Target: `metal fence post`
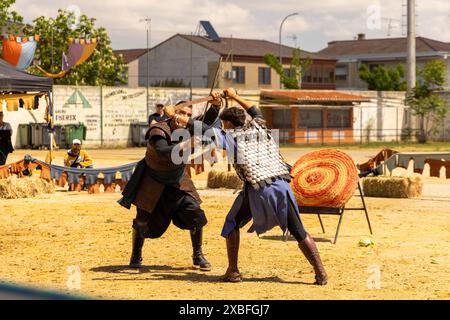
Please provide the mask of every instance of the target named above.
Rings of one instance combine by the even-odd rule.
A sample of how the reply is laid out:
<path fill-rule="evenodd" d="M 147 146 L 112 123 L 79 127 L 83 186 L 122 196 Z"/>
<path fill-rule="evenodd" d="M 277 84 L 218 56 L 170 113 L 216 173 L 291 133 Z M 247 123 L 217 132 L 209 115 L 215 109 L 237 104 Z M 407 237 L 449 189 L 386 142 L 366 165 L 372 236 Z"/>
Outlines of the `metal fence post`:
<path fill-rule="evenodd" d="M 100 141 L 102 149 L 104 145 L 103 129 L 104 125 L 103 124 L 104 119 L 103 118 L 103 86 L 100 86 Z"/>
<path fill-rule="evenodd" d="M 361 104 L 360 107 L 360 144 L 363 144 L 363 112 Z"/>
<path fill-rule="evenodd" d="M 398 141 L 399 136 L 398 127 L 398 106 L 396 106 L 396 141 L 398 144 L 399 139 Z"/>

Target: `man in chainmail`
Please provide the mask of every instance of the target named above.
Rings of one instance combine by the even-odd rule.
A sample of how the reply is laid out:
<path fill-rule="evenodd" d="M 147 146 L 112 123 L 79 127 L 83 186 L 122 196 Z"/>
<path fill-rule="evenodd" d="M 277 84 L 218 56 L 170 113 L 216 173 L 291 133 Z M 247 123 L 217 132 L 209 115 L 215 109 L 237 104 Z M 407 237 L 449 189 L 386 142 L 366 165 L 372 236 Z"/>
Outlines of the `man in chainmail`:
<path fill-rule="evenodd" d="M 289 231 L 297 240 L 299 247 L 314 269 L 316 284 L 324 286 L 327 282 L 327 275 L 321 261 L 318 250 L 313 239 L 305 230 L 301 221 L 293 192 L 290 186 L 290 166 L 283 161 L 278 148 L 266 126 L 261 111 L 239 96 L 233 88 L 224 91 L 225 96 L 238 102 L 242 108 L 237 107 L 227 108 L 220 114 L 224 130 L 213 128 L 203 123 L 174 114 L 174 109 L 168 108 L 165 112 L 169 117 L 173 117 L 180 126 L 188 128 L 193 133 L 198 131 L 193 128 L 201 125 L 203 134 L 214 136 L 216 145 L 225 149 L 238 175 L 244 182 L 244 187 L 236 199 L 227 216 L 222 231 L 222 236 L 226 238 L 226 242 L 228 257 L 228 267 L 223 280 L 229 282 L 239 282 L 243 279 L 238 268 L 238 254 L 240 238 L 239 230 L 253 219 L 253 224 L 248 232 L 255 231 L 259 235 L 278 225 L 285 232 Z M 215 92 L 213 95 L 217 100 L 221 94 Z M 247 115 L 252 119 L 246 123 Z"/>

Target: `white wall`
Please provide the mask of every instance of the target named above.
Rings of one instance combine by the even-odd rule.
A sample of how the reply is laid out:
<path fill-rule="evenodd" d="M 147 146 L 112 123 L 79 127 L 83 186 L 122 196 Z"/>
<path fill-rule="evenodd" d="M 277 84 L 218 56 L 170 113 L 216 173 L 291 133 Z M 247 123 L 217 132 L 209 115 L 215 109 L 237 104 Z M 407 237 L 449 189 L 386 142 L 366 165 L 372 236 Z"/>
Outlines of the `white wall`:
<path fill-rule="evenodd" d="M 69 124 L 84 123 L 87 128 L 87 135 L 85 145 L 90 148 L 100 147 L 103 134 L 103 147 L 125 147 L 131 145 L 131 137 L 130 124 L 134 122 L 147 122 L 146 102 L 147 88 L 105 87 L 54 86 L 55 116 L 55 124 Z M 364 133 L 363 142 L 367 141 L 367 129 L 371 128 L 369 136 L 370 141 L 380 141 L 377 131 L 391 137 L 383 137 L 382 141 L 396 141 L 398 132 L 398 139 L 400 140 L 401 129 L 409 125 L 405 121 L 404 92 L 347 91 L 346 91 L 345 92 L 366 97 L 371 101 L 354 106 L 354 132 L 355 142 L 359 139 L 362 129 Z M 20 138 L 18 134 L 18 126 L 23 123 L 38 122 L 44 122 L 45 100 L 41 98 L 39 110 L 27 111 L 22 109 L 12 112 L 5 111 L 5 121 L 11 123 L 13 130 L 13 143 L 16 148 L 20 148 Z M 190 90 L 186 88 L 149 88 L 149 113 L 154 112 L 155 103 L 174 104 L 180 100 L 190 100 Z M 255 105 L 259 105 L 259 90 L 240 90 L 240 94 L 252 101 Z M 438 134 L 436 138 L 450 140 L 450 112 L 446 118 L 445 129 Z M 196 88 L 192 93 L 193 99 L 209 95 L 209 89 Z M 198 114 L 203 111 L 204 104 L 199 104 L 194 110 L 194 115 Z M 450 92 L 443 94 L 450 103 Z M 416 122 L 412 121 L 414 129 Z"/>
<path fill-rule="evenodd" d="M 405 118 L 405 110 L 410 109 L 404 104 L 405 96 L 405 92 L 388 92 L 366 91 L 344 91 L 347 93 L 363 96 L 369 99 L 369 102 L 364 102 L 354 107 L 354 136 L 356 141 L 360 140 L 362 130 L 363 142 L 370 141 L 400 141 L 402 129 L 414 126 L 409 124 Z"/>
<path fill-rule="evenodd" d="M 101 92 L 99 87 L 75 86 L 53 86 L 54 106 L 54 123 L 64 125 L 82 123 L 87 127 L 86 145 L 93 146 L 100 146 L 101 138 L 100 116 L 101 104 Z M 82 97 L 86 98 L 84 101 Z"/>
<path fill-rule="evenodd" d="M 128 67 L 128 81 L 126 86 L 128 87 L 135 88 L 139 86 L 139 60 L 137 59 L 133 61 L 132 61 L 127 65 Z"/>
<path fill-rule="evenodd" d="M 126 147 L 132 144 L 130 124 L 137 122 L 147 122 L 147 111 L 146 107 L 147 93 L 147 88 L 110 87 L 70 86 L 55 86 L 53 91 L 55 114 L 54 123 L 63 125 L 83 123 L 88 129 L 84 146 L 91 148 L 101 147 L 103 138 L 103 147 Z M 5 121 L 11 123 L 13 130 L 13 143 L 16 148 L 21 148 L 18 132 L 18 125 L 39 122 L 44 123 L 45 105 L 45 100 L 41 99 L 39 109 L 28 112 L 22 109 L 12 112 L 5 111 Z M 174 104 L 181 100 L 190 100 L 190 90 L 186 88 L 150 88 L 148 92 L 149 114 L 155 112 L 155 103 Z M 192 93 L 193 99 L 209 96 L 209 89 L 195 89 Z M 254 101 L 259 95 L 259 91 L 245 91 L 241 90 L 240 93 L 245 96 L 250 96 Z M 205 105 L 205 103 L 194 106 L 194 115 L 201 113 Z"/>
<path fill-rule="evenodd" d="M 40 98 L 40 105 L 38 109 L 28 111 L 24 109 L 20 109 L 20 107 L 18 111 L 13 111 L 11 112 L 7 111 L 5 106 L 3 104 L 4 121 L 10 123 L 12 127 L 13 131 L 12 140 L 12 144 L 16 147 L 20 146 L 20 141 L 19 130 L 18 126 L 22 123 L 44 123 L 45 108 L 46 104 L 44 98 Z"/>

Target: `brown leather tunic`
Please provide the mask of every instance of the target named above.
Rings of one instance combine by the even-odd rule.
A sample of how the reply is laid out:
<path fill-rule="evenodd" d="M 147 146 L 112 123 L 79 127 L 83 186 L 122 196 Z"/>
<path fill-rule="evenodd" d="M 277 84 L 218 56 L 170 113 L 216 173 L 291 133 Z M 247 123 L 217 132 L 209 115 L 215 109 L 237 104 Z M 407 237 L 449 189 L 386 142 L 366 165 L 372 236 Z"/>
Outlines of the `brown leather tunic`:
<path fill-rule="evenodd" d="M 145 160 L 148 167 L 155 171 L 161 172 L 175 170 L 181 166 L 187 167 L 184 165 L 176 165 L 170 160 L 160 155 L 150 141 L 153 136 L 161 136 L 165 138 L 169 145 L 173 144 L 171 140 L 171 135 L 172 131 L 168 124 L 164 122 L 156 123 L 151 126 L 148 133 L 149 139 L 147 143 L 147 149 L 145 157 Z M 149 170 L 146 170 L 139 187 L 133 204 L 139 208 L 148 212 L 152 212 L 156 206 L 161 195 L 164 191 L 165 185 L 155 180 L 150 174 Z M 186 169 L 180 182 L 177 187 L 191 196 L 200 203 L 202 203 L 200 197 L 191 179 L 187 173 L 187 169 Z"/>

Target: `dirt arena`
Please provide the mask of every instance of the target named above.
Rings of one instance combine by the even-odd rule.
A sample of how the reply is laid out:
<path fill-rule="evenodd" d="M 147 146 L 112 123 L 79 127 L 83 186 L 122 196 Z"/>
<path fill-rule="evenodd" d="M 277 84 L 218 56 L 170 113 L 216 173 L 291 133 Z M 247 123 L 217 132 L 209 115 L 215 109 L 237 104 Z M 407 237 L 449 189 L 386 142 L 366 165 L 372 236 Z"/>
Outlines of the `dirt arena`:
<path fill-rule="evenodd" d="M 212 272 L 202 272 L 191 268 L 191 250 L 189 234 L 172 226 L 160 240 L 146 240 L 143 251 L 144 267 L 140 271 L 127 268 L 131 249 L 131 223 L 136 211 L 123 209 L 116 203 L 121 193 L 93 195 L 85 193 L 69 193 L 61 189 L 55 194 L 33 199 L 0 200 L 0 280 L 76 294 L 96 298 L 111 299 L 450 299 L 450 180 L 424 177 L 424 191 L 421 199 L 399 199 L 365 198 L 375 235 L 370 235 L 363 211 L 350 211 L 345 213 L 337 245 L 331 244 L 339 218 L 332 216 L 323 216 L 326 232 L 322 233 L 317 216 L 301 215 L 307 229 L 316 240 L 329 276 L 329 285 L 322 287 L 312 285 L 314 278 L 313 270 L 299 250 L 294 240 L 282 241 L 280 228 L 259 237 L 242 231 L 240 257 L 240 268 L 245 280 L 237 284 L 219 282 L 227 266 L 225 242 L 220 233 L 224 218 L 236 195 L 230 190 L 206 190 L 206 173 L 195 178 L 209 222 L 205 228 L 204 252 L 213 266 Z M 144 149 L 92 150 L 96 168 L 124 164 L 139 160 L 144 153 Z M 81 271 L 81 289 L 68 290 L 69 266 L 78 266 Z M 352 149 L 345 150 L 359 163 L 378 153 L 379 149 Z M 12 162 L 21 159 L 27 152 L 40 159 L 45 159 L 45 151 L 17 150 L 8 160 Z M 310 149 L 283 149 L 282 153 L 290 163 Z M 373 267 L 380 270 L 380 289 L 369 288 L 367 283 L 372 274 Z M 358 241 L 368 237 L 376 244 L 371 247 L 358 247 Z M 360 206 L 360 199 L 353 196 L 348 206 Z M 61 164 L 63 151 L 59 151 L 56 162 Z"/>

